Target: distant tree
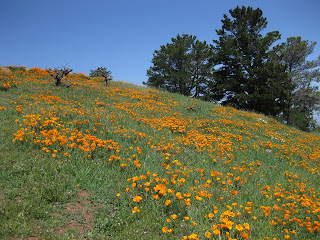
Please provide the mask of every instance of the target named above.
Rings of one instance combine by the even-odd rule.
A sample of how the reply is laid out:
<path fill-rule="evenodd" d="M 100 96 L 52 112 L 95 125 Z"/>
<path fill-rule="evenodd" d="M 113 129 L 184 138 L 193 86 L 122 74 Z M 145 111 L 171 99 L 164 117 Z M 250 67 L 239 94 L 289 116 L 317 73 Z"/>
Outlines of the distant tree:
<path fill-rule="evenodd" d="M 212 79 L 213 66 L 212 57 L 213 52 L 211 47 L 206 42 L 202 42 L 196 39 L 196 37 L 188 34 L 183 34 L 171 39 L 172 43 L 168 43 L 160 47 L 160 50 L 154 51 L 152 62 L 153 66 L 151 66 L 147 72 L 148 81 L 142 83 L 148 86 L 152 86 L 162 90 L 166 90 L 170 92 L 178 93 L 186 96 L 197 97 L 205 96 L 208 84 Z"/>
<path fill-rule="evenodd" d="M 303 41 L 300 37 L 289 37 L 287 41 L 274 47 L 272 52 L 271 57 L 274 62 L 279 62 L 285 65 L 290 79 L 290 101 L 287 102 L 287 105 L 283 113 L 284 122 L 304 130 L 308 130 L 314 127 L 315 122 L 313 118 L 314 112 L 320 109 L 320 96 L 319 87 L 313 83 L 320 82 L 320 55 L 317 60 L 307 61 L 306 58 L 313 53 L 316 42 Z"/>
<path fill-rule="evenodd" d="M 54 68 L 53 70 L 49 68 L 48 70 L 47 68 L 47 72 L 54 78 L 56 82 L 55 83 L 56 86 L 61 86 L 62 82 L 62 79 L 68 75 L 69 73 L 73 71 L 73 70 L 69 68 L 64 67 L 62 68 Z"/>
<path fill-rule="evenodd" d="M 90 77 L 104 77 L 106 85 L 108 84 L 108 81 L 112 80 L 113 77 L 111 76 L 111 72 L 109 69 L 108 71 L 106 67 L 99 67 L 95 70 L 90 70 Z"/>
<path fill-rule="evenodd" d="M 214 40 L 215 63 L 221 67 L 215 71 L 215 81 L 211 88 L 212 97 L 223 104 L 232 106 L 241 109 L 252 110 L 266 114 L 275 116 L 280 113 L 288 98 L 287 87 L 289 83 L 283 64 L 269 61 L 268 51 L 270 47 L 276 40 L 280 39 L 280 35 L 278 31 L 269 32 L 264 37 L 261 33 L 267 26 L 267 19 L 263 17 L 263 13 L 261 9 L 254 9 L 251 7 L 238 7 L 229 11 L 231 18 L 224 13 L 221 30 L 216 30 L 220 40 Z"/>

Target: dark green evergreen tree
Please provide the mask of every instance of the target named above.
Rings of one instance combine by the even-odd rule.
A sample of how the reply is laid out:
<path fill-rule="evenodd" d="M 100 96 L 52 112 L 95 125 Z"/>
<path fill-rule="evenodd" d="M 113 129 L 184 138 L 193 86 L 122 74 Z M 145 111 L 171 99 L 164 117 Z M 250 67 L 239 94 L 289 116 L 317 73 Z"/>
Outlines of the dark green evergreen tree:
<path fill-rule="evenodd" d="M 290 79 L 290 101 L 287 102 L 287 105 L 283 112 L 283 119 L 286 123 L 307 131 L 315 126 L 315 122 L 313 118 L 314 111 L 319 111 L 320 107 L 320 94 L 319 87 L 313 83 L 320 82 L 320 55 L 317 60 L 307 61 L 306 58 L 313 53 L 316 42 L 303 41 L 300 37 L 289 37 L 285 43 L 282 43 L 274 47 L 271 53 L 271 59 L 275 62 L 279 62 L 286 65 L 286 70 Z"/>
<path fill-rule="evenodd" d="M 269 61 L 269 56 L 268 52 L 270 47 L 276 40 L 280 39 L 280 35 L 278 31 L 269 32 L 264 37 L 261 33 L 267 26 L 267 19 L 263 17 L 262 9 L 254 9 L 251 7 L 238 7 L 229 11 L 231 18 L 225 14 L 222 21 L 223 24 L 221 29 L 216 31 L 220 40 L 214 40 L 215 45 L 214 49 L 215 53 L 215 63 L 221 67 L 215 72 L 215 81 L 211 89 L 211 96 L 225 105 L 230 105 L 237 108 L 256 111 L 269 115 L 275 116 L 280 113 L 287 100 L 288 94 L 286 89 L 288 84 L 288 79 L 285 72 L 285 68 L 282 64 Z"/>
<path fill-rule="evenodd" d="M 155 87 L 159 89 L 181 94 L 186 96 L 190 96 L 199 98 L 205 95 L 208 86 L 208 82 L 212 80 L 213 65 L 212 62 L 212 46 L 209 46 L 205 41 L 203 42 L 196 40 L 196 37 L 188 34 L 183 34 L 182 36 L 178 35 L 176 38 L 172 38 L 172 43 L 168 43 L 160 47 L 160 50 L 155 50 L 152 61 L 153 66 L 151 66 L 147 72 L 148 81 L 144 83 L 145 85 Z"/>
<path fill-rule="evenodd" d="M 108 71 L 106 67 L 98 67 L 98 68 L 94 70 L 90 70 L 90 77 L 104 77 L 104 78 L 106 85 L 107 85 L 109 81 L 113 79 L 112 75 L 111 77 L 111 72 L 109 69 Z"/>

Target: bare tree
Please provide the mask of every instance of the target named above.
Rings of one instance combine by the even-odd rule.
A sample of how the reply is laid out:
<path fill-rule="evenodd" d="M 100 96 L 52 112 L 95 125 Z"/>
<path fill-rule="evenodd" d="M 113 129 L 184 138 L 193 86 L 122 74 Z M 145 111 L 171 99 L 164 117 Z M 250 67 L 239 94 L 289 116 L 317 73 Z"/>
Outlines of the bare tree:
<path fill-rule="evenodd" d="M 53 70 L 49 68 L 47 71 L 55 80 L 56 81 L 55 84 L 57 86 L 61 86 L 62 82 L 62 79 L 68 75 L 69 73 L 73 71 L 73 70 L 69 68 L 63 67 L 63 68 L 59 69 L 61 68 L 54 68 Z"/>

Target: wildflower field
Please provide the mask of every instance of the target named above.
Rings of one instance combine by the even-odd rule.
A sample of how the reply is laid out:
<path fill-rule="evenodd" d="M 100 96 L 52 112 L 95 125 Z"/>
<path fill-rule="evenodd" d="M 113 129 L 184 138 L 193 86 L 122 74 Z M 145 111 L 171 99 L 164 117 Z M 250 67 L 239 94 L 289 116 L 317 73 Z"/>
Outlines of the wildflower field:
<path fill-rule="evenodd" d="M 315 134 L 308 134 L 281 124 L 275 120 L 255 113 L 238 110 L 169 93 L 117 81 L 110 82 L 106 87 L 102 78 L 91 78 L 83 74 L 70 74 L 64 81 L 68 86 L 55 87 L 52 78 L 42 69 L 36 68 L 28 69 L 11 67 L 10 71 L 0 70 L 0 239 L 209 239 L 297 239 L 320 239 L 320 136 Z"/>

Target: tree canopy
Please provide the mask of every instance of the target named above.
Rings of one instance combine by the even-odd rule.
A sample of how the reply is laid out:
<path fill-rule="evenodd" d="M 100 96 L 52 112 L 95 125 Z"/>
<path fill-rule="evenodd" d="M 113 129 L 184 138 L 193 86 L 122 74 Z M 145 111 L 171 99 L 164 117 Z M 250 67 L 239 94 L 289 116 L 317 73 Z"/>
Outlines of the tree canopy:
<path fill-rule="evenodd" d="M 90 70 L 90 77 L 104 77 L 105 83 L 107 85 L 109 84 L 107 83 L 113 79 L 112 75 L 111 77 L 111 72 L 109 69 L 108 71 L 106 67 L 98 67 L 98 68 L 94 70 Z"/>
<path fill-rule="evenodd" d="M 195 36 L 184 34 L 171 39 L 172 43 L 160 46 L 160 50 L 155 50 L 152 61 L 153 66 L 147 71 L 148 81 L 143 84 L 172 92 L 194 97 L 199 97 L 205 94 L 208 86 L 208 82 L 212 80 L 213 67 L 212 60 L 212 47 L 205 42 L 198 41 Z"/>
<path fill-rule="evenodd" d="M 271 59 L 276 62 L 280 62 L 286 66 L 286 71 L 290 78 L 290 89 L 289 87 L 290 97 L 286 107 L 283 112 L 283 118 L 286 123 L 293 125 L 301 129 L 306 130 L 314 127 L 315 123 L 313 117 L 314 111 L 320 109 L 320 96 L 319 87 L 313 83 L 320 82 L 320 56 L 315 60 L 306 61 L 308 56 L 313 53 L 316 42 L 309 43 L 309 41 L 303 40 L 299 37 L 293 37 L 287 38 L 287 41 L 274 47 L 271 55 Z"/>
<path fill-rule="evenodd" d="M 221 29 L 216 31 L 220 40 L 214 40 L 215 45 L 214 49 L 215 53 L 215 63 L 221 66 L 215 73 L 215 83 L 212 97 L 226 105 L 230 105 L 237 108 L 256 111 L 270 115 L 277 115 L 281 110 L 287 100 L 288 93 L 287 92 L 288 79 L 285 72 L 285 68 L 282 64 L 269 61 L 269 56 L 268 52 L 270 47 L 276 40 L 280 39 L 280 35 L 278 31 L 269 32 L 264 36 L 260 33 L 267 27 L 267 21 L 264 17 L 261 9 L 254 9 L 251 7 L 238 7 L 229 11 L 231 17 L 225 14 L 222 22 L 223 24 Z"/>

